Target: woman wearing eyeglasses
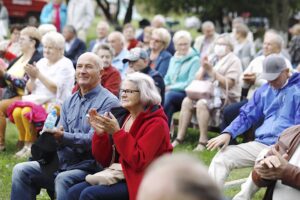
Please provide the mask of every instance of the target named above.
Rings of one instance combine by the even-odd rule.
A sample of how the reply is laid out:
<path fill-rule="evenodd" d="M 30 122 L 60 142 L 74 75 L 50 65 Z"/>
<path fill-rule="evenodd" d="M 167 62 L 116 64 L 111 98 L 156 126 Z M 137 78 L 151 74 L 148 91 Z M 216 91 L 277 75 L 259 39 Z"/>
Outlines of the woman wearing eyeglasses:
<path fill-rule="evenodd" d="M 40 59 L 42 56 L 37 50 L 38 45 L 39 47 L 41 37 L 38 31 L 35 27 L 27 27 L 21 30 L 19 41 L 20 49 L 22 53 L 21 55 L 11 62 L 7 70 L 0 69 L 0 87 L 5 88 L 5 91 L 1 100 L 0 96 L 0 151 L 5 150 L 5 140 L 6 118 L 7 116 L 6 111 L 10 104 L 18 100 L 20 100 L 22 95 L 24 95 L 24 91 L 26 83 L 30 77 L 26 73 L 24 68 L 28 63 L 32 64 Z"/>
<path fill-rule="evenodd" d="M 167 50 L 166 50 L 170 43 L 171 37 L 170 33 L 164 28 L 157 28 L 152 31 L 149 44 L 150 48 L 149 55 L 150 59 L 150 63 L 149 64 L 152 69 L 154 69 L 159 72 L 162 76 L 164 78 L 166 74 L 168 69 L 170 60 L 172 56 Z"/>
<path fill-rule="evenodd" d="M 135 200 L 137 192 L 145 170 L 152 161 L 163 154 L 172 151 L 172 147 L 170 143 L 169 130 L 166 117 L 160 104 L 161 98 L 150 76 L 136 72 L 127 76 L 122 85 L 120 95 L 122 108 L 111 111 L 115 114 L 107 113 L 103 117 L 90 110 L 90 122 L 95 131 L 92 143 L 92 150 L 94 157 L 103 167 L 107 167 L 111 164 L 120 163 L 120 168 L 124 174 L 125 180 L 109 185 L 104 185 L 100 181 L 93 186 L 87 182 L 79 183 L 68 190 L 68 200 L 78 199 L 82 200 L 91 199 L 107 199 L 105 200 L 116 199 L 121 200 L 126 199 Z M 119 159 L 115 160 L 113 158 L 117 151 Z"/>

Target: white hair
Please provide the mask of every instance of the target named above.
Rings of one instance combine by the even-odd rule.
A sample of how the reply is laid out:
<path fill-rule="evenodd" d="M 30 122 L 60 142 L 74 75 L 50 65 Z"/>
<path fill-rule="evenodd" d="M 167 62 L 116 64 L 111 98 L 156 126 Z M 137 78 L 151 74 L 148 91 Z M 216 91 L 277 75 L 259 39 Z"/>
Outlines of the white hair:
<path fill-rule="evenodd" d="M 126 40 L 124 36 L 121 32 L 117 31 L 113 31 L 115 32 L 111 32 L 108 37 L 116 37 L 120 40 L 123 45 L 125 45 L 125 42 Z"/>
<path fill-rule="evenodd" d="M 135 84 L 138 89 L 140 93 L 140 100 L 144 106 L 155 105 L 159 105 L 161 102 L 161 97 L 155 84 L 152 78 L 148 75 L 138 72 L 133 72 L 135 73 L 128 74 L 124 81 L 129 81 Z"/>
<path fill-rule="evenodd" d="M 176 44 L 177 43 L 179 39 L 184 38 L 188 40 L 191 45 L 192 40 L 192 36 L 191 35 L 188 31 L 184 30 L 180 30 L 176 32 L 173 37 L 173 42 Z"/>
<path fill-rule="evenodd" d="M 53 32 L 51 31 L 55 32 L 57 31 L 56 27 L 52 24 L 41 24 L 38 28 L 39 33 L 40 31 L 41 36 L 42 36 L 49 32 Z"/>
<path fill-rule="evenodd" d="M 203 30 L 204 29 L 208 28 L 215 29 L 214 23 L 210 21 L 205 21 L 204 23 L 203 21 L 202 28 L 202 32 Z"/>
<path fill-rule="evenodd" d="M 62 51 L 62 54 L 64 54 L 65 40 L 65 39 L 61 33 L 55 32 L 51 31 L 53 32 L 49 32 L 45 34 L 42 38 L 42 44 L 45 45 L 45 43 L 49 43 L 53 46 L 57 48 Z"/>

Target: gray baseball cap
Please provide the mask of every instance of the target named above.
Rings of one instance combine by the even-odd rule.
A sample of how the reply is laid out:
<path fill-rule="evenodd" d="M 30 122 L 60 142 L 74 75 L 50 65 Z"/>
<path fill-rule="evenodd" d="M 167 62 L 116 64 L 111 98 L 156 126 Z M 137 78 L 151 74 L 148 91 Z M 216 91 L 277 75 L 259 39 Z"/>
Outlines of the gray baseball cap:
<path fill-rule="evenodd" d="M 137 61 L 139 59 L 148 59 L 149 57 L 147 52 L 143 49 L 139 47 L 135 47 L 137 48 L 134 48 L 130 50 L 128 55 L 121 61 L 124 63 L 125 63 L 129 61 Z"/>
<path fill-rule="evenodd" d="M 271 81 L 275 80 L 280 74 L 283 70 L 287 69 L 287 66 L 285 60 L 281 55 L 277 54 L 272 54 L 268 56 L 267 56 L 263 62 L 263 71 L 261 77 L 261 78 Z"/>

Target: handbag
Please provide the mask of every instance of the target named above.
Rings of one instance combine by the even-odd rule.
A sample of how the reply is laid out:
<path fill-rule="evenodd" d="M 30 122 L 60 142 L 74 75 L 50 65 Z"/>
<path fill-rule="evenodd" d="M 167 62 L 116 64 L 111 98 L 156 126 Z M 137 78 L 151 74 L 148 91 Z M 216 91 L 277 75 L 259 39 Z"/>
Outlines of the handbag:
<path fill-rule="evenodd" d="M 206 99 L 211 99 L 213 95 L 213 89 L 214 87 L 212 82 L 208 80 L 194 80 L 186 87 L 185 91 L 188 97 L 193 100 Z"/>
<path fill-rule="evenodd" d="M 92 185 L 111 185 L 119 182 L 126 179 L 125 178 L 124 173 L 123 173 L 121 164 L 119 163 L 114 163 L 107 168 L 95 174 L 91 175 L 87 175 L 85 178 L 86 181 Z"/>

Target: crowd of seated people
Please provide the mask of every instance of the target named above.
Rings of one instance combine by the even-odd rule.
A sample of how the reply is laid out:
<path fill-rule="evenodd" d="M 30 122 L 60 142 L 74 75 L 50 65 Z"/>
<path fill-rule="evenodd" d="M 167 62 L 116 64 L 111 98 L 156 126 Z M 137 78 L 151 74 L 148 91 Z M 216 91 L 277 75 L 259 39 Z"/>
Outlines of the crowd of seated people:
<path fill-rule="evenodd" d="M 16 165 L 13 170 L 11 199 L 31 199 L 38 195 L 41 188 L 45 188 L 52 199 L 84 199 L 95 198 L 118 199 L 137 199 L 138 190 L 146 169 L 155 159 L 166 153 L 171 153 L 173 148 L 182 144 L 192 118 L 196 117 L 200 136 L 194 150 L 198 152 L 220 149 L 211 162 L 207 173 L 221 190 L 230 171 L 235 168 L 255 166 L 254 174 L 259 175 L 258 179 L 248 179 L 235 199 L 250 198 L 258 186 L 270 186 L 263 183 L 261 179 L 283 180 L 280 186 L 287 180 L 279 176 L 272 179 L 266 175 L 267 165 L 274 159 L 280 159 L 284 156 L 272 151 L 275 156 L 257 160 L 261 152 L 275 144 L 285 129 L 298 124 L 300 119 L 299 104 L 299 78 L 294 48 L 293 66 L 284 52 L 284 41 L 280 34 L 273 30 L 266 30 L 261 53 L 255 55 L 252 33 L 245 23 L 239 18 L 234 21 L 232 33 L 217 33 L 213 22 L 207 21 L 202 23 L 202 34 L 193 38 L 188 30 L 178 30 L 174 34 L 166 28 L 164 16 L 158 15 L 144 29 L 140 39 L 135 37 L 135 27 L 131 24 L 126 24 L 123 28 L 123 32 L 116 31 L 107 21 L 99 20 L 97 27 L 97 36 L 87 45 L 77 37 L 75 26 L 65 21 L 56 20 L 48 22 L 54 25 L 43 33 L 33 27 L 26 27 L 21 30 L 19 40 L 17 36 L 17 29 L 12 29 L 10 42 L 19 47 L 20 53 L 16 53 L 12 60 L 6 60 L 8 67 L 0 68 L 0 85 L 4 92 L 0 99 L 0 152 L 5 150 L 5 140 L 6 121 L 8 117 L 17 126 L 18 136 L 16 157 L 31 159 Z M 60 114 L 57 128 L 45 132 L 56 142 L 57 154 L 48 162 L 35 161 L 31 151 L 32 145 L 40 141 L 39 132 L 52 105 L 58 106 Z M 203 80 L 212 82 L 212 97 L 193 99 L 187 95 L 186 88 L 195 80 Z M 254 141 L 238 144 L 231 142 L 241 135 L 245 134 L 249 129 L 253 129 Z M 62 6 L 60 18 L 65 16 L 67 7 L 59 0 L 49 3 L 46 7 L 56 10 Z M 290 158 L 299 152 L 295 151 L 286 162 L 280 162 L 288 170 L 299 170 L 300 165 Z M 169 136 L 175 112 L 179 112 L 177 135 L 174 139 Z M 220 135 L 214 138 L 208 138 L 208 131 L 212 121 L 221 131 Z M 288 183 L 286 187 L 292 187 L 298 189 L 298 185 Z M 293 39 L 297 39 L 296 27 Z M 218 191 L 213 182 L 210 186 Z M 278 195 L 275 189 L 273 195 Z"/>

